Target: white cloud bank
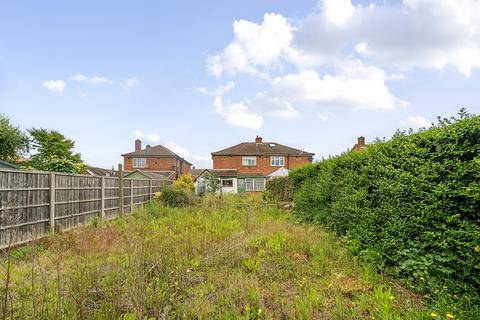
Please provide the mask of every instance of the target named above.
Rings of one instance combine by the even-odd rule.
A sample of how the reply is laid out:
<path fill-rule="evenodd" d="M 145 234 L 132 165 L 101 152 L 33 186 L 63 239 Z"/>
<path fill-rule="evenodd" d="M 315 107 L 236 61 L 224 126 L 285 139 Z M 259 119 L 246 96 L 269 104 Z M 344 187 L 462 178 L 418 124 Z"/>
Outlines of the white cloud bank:
<path fill-rule="evenodd" d="M 50 91 L 58 93 L 62 93 L 65 90 L 66 86 L 65 82 L 62 80 L 50 80 L 42 83 L 42 86 L 49 90 Z"/>
<path fill-rule="evenodd" d="M 408 128 L 416 129 L 423 128 L 427 128 L 431 126 L 432 122 L 428 119 L 422 116 L 411 116 L 406 119 L 401 121 L 400 123 L 403 127 Z"/>
<path fill-rule="evenodd" d="M 109 84 L 113 83 L 113 81 L 105 77 L 101 76 L 96 76 L 90 77 L 90 78 L 82 74 L 77 74 L 68 78 L 68 80 L 71 80 L 81 82 L 87 82 L 93 84 Z"/>
<path fill-rule="evenodd" d="M 261 24 L 239 19 L 233 23 L 233 40 L 221 51 L 207 58 L 207 71 L 215 77 L 244 74 L 269 80 L 270 88 L 257 92 L 251 100 L 224 105 L 223 97 L 226 92 L 214 93 L 205 88 L 197 88 L 204 93 L 216 95 L 214 107 L 230 125 L 257 128 L 262 125 L 264 115 L 287 118 L 301 118 L 301 105 L 340 107 L 346 107 L 355 110 L 389 110 L 409 104 L 391 92 L 387 82 L 405 79 L 405 72 L 415 68 L 433 69 L 437 70 L 452 67 L 467 77 L 476 69 L 480 68 L 480 0 L 403 0 L 400 4 L 366 5 L 355 5 L 349 0 L 320 0 L 316 8 L 305 18 L 293 22 L 280 14 L 266 13 Z M 282 74 L 283 69 L 290 72 Z"/>

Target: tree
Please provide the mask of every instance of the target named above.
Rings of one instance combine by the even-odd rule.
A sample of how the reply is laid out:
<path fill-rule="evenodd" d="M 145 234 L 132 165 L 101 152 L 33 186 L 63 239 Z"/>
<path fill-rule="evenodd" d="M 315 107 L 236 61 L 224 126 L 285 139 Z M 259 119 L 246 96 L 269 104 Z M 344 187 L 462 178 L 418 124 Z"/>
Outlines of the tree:
<path fill-rule="evenodd" d="M 216 193 L 219 189 L 219 180 L 217 176 L 213 174 L 209 171 L 206 171 L 203 177 L 206 183 L 206 188 L 207 192 Z"/>
<path fill-rule="evenodd" d="M 0 160 L 16 162 L 20 156 L 28 151 L 29 144 L 29 140 L 26 134 L 22 132 L 19 128 L 11 124 L 9 118 L 1 114 L 0 115 Z"/>
<path fill-rule="evenodd" d="M 175 181 L 173 183 L 173 188 L 177 189 L 181 189 L 191 193 L 194 191 L 194 183 L 192 175 L 187 173 L 181 176 Z"/>
<path fill-rule="evenodd" d="M 79 153 L 74 153 L 73 149 L 75 145 L 74 141 L 67 138 L 56 130 L 37 129 L 33 128 L 28 131 L 32 138 L 32 147 L 36 152 L 27 163 L 27 166 L 38 170 L 73 173 L 82 173 L 85 166 Z"/>

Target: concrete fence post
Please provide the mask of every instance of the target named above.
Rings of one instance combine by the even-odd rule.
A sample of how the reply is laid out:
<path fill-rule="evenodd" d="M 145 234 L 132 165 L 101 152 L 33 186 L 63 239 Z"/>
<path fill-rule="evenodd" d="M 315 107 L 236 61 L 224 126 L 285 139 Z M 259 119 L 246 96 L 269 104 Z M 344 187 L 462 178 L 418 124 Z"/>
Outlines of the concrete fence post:
<path fill-rule="evenodd" d="M 149 180 L 149 200 L 151 201 L 153 197 L 152 191 L 153 193 L 152 185 L 153 181 L 151 180 Z"/>
<path fill-rule="evenodd" d="M 133 181 L 134 180 L 130 179 L 130 215 L 133 211 L 133 205 L 134 207 L 133 198 L 134 200 L 133 193 L 134 190 L 133 185 Z"/>
<path fill-rule="evenodd" d="M 55 174 L 50 172 L 49 176 L 50 198 L 50 225 L 50 230 L 53 234 L 55 231 Z"/>

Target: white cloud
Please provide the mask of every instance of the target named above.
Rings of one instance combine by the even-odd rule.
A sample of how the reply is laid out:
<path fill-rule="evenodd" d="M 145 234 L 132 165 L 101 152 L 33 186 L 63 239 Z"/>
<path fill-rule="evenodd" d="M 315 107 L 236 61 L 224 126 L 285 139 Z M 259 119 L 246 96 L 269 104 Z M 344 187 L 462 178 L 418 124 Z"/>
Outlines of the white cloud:
<path fill-rule="evenodd" d="M 230 104 L 224 106 L 222 100 L 222 96 L 216 96 L 214 102 L 215 109 L 218 114 L 221 115 L 228 124 L 239 127 L 243 127 L 253 129 L 258 129 L 262 126 L 263 122 L 263 117 L 259 115 L 254 113 L 250 113 L 247 108 L 243 102 L 234 103 Z"/>
<path fill-rule="evenodd" d="M 390 109 L 407 103 L 392 95 L 385 83 L 387 77 L 384 71 L 377 67 L 365 65 L 357 60 L 351 60 L 336 64 L 337 74 L 335 75 L 326 74 L 321 77 L 317 71 L 313 70 L 304 70 L 297 74 L 289 74 L 282 77 L 278 77 L 273 80 L 272 88 L 268 95 L 292 103 L 297 103 L 321 106 L 345 106 L 354 109 Z"/>
<path fill-rule="evenodd" d="M 335 115 L 331 112 L 318 112 L 317 115 L 321 122 L 326 122 L 330 120 L 335 119 Z"/>
<path fill-rule="evenodd" d="M 128 89 L 139 86 L 140 82 L 135 76 L 127 79 L 122 83 L 122 86 L 123 88 L 128 90 Z"/>
<path fill-rule="evenodd" d="M 62 80 L 50 80 L 42 83 L 42 86 L 49 90 L 53 92 L 62 93 L 66 87 L 66 85 L 64 81 Z"/>
<path fill-rule="evenodd" d="M 80 81 L 85 81 L 89 78 L 82 74 L 77 74 L 68 78 L 69 80 Z"/>
<path fill-rule="evenodd" d="M 429 128 L 432 122 L 428 119 L 422 116 L 411 116 L 406 119 L 407 120 L 402 120 L 400 123 L 403 127 L 415 129 L 424 128 Z"/>
<path fill-rule="evenodd" d="M 252 104 L 264 112 L 268 115 L 283 118 L 296 118 L 300 117 L 297 111 L 287 99 L 281 97 L 277 97 L 267 92 L 258 92 Z"/>
<path fill-rule="evenodd" d="M 267 13 L 261 25 L 245 20 L 235 21 L 233 25 L 234 39 L 221 53 L 209 57 L 207 63 L 207 69 L 211 75 L 218 76 L 225 72 L 232 74 L 240 73 L 255 74 L 260 74 L 257 68 L 261 66 L 267 66 L 275 62 L 290 45 L 293 28 L 281 14 Z"/>
<path fill-rule="evenodd" d="M 148 142 L 155 143 L 159 142 L 160 140 L 160 136 L 157 134 L 150 134 L 145 137 L 145 138 Z"/>
<path fill-rule="evenodd" d="M 90 78 L 82 74 L 78 74 L 71 76 L 67 79 L 70 80 L 81 82 L 87 82 L 93 84 L 111 84 L 113 81 L 105 77 L 101 76 L 96 76 L 90 77 Z"/>
<path fill-rule="evenodd" d="M 190 153 L 188 149 L 179 145 L 175 143 L 170 141 L 171 142 L 167 142 L 165 146 L 172 151 L 180 156 L 184 158 L 190 157 Z"/>
<path fill-rule="evenodd" d="M 470 76 L 473 70 L 480 67 L 480 0 L 404 0 L 399 4 L 367 5 L 353 5 L 351 0 L 320 0 L 316 9 L 305 18 L 300 20 L 294 25 L 281 15 L 272 13 L 266 14 L 261 24 L 243 20 L 234 22 L 234 40 L 220 53 L 209 57 L 207 63 L 209 72 L 217 77 L 226 72 L 230 74 L 243 73 L 254 75 L 265 74 L 265 67 L 275 66 L 283 62 L 289 62 L 298 67 L 312 67 L 322 65 L 331 65 L 333 61 L 355 55 L 386 68 L 425 68 L 442 69 L 448 66 L 452 66 L 465 75 Z"/>
<path fill-rule="evenodd" d="M 142 136 L 144 136 L 142 131 L 138 130 L 137 130 L 132 133 L 132 134 L 135 139 L 140 139 L 144 137 Z"/>

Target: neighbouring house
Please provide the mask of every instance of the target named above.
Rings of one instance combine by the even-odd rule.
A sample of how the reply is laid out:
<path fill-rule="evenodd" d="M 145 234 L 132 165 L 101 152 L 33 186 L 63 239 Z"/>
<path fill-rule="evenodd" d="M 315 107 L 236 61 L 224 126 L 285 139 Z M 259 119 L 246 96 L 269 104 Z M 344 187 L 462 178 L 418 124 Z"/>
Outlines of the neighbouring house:
<path fill-rule="evenodd" d="M 135 151 L 121 155 L 124 159 L 124 170 L 127 172 L 136 170 L 157 172 L 168 171 L 173 171 L 174 173 L 173 179 L 176 179 L 183 174 L 190 173 L 192 164 L 169 149 L 161 145 L 153 146 L 147 145 L 143 150 L 141 141 L 137 139 L 135 142 Z"/>
<path fill-rule="evenodd" d="M 21 168 L 14 164 L 4 161 L 0 160 L 0 169 L 9 169 L 20 170 Z"/>
<path fill-rule="evenodd" d="M 173 180 L 175 175 L 175 171 L 153 171 L 137 170 L 133 170 L 135 171 L 125 173 L 124 178 L 135 179 L 142 179 L 161 180 Z"/>
<path fill-rule="evenodd" d="M 216 177 L 218 181 L 218 188 L 217 193 L 238 193 L 238 170 L 234 169 L 197 169 L 191 174 L 194 178 L 195 194 L 198 195 L 202 195 L 207 192 L 211 192 L 209 184 L 206 178 L 207 173 L 210 173 Z"/>
<path fill-rule="evenodd" d="M 115 175 L 116 177 L 118 172 L 113 169 L 115 168 L 110 169 L 106 169 L 87 165 L 84 171 L 84 174 L 95 176 L 114 177 Z"/>
<path fill-rule="evenodd" d="M 262 138 L 257 136 L 254 142 L 244 142 L 228 148 L 212 153 L 213 165 L 213 170 L 230 170 L 229 173 L 236 172 L 236 176 L 225 176 L 222 180 L 222 187 L 225 179 L 225 187 L 232 192 L 260 192 L 265 190 L 265 184 L 267 179 L 271 177 L 288 175 L 288 171 L 306 163 L 311 163 L 315 154 L 287 146 L 274 142 L 263 142 Z"/>
<path fill-rule="evenodd" d="M 365 142 L 365 137 L 361 136 L 359 138 L 358 136 L 357 142 L 354 146 L 351 151 L 360 151 L 364 149 L 368 146 Z"/>

